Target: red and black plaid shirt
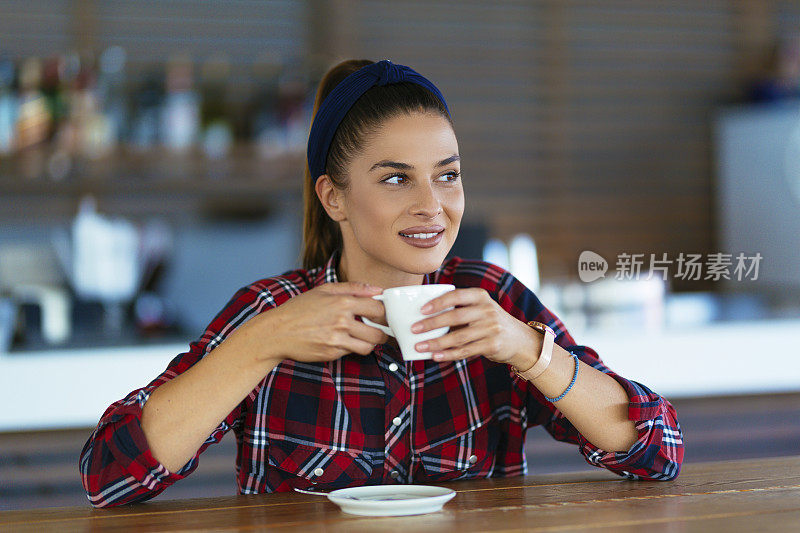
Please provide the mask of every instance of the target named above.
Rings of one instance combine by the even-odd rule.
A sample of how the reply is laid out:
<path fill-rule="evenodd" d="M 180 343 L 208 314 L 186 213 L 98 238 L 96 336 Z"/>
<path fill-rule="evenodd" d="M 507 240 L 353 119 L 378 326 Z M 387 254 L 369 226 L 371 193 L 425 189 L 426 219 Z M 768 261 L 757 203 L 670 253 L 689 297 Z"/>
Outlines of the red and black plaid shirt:
<path fill-rule="evenodd" d="M 195 470 L 201 453 L 233 429 L 238 443 L 236 471 L 239 491 L 245 495 L 310 487 L 328 489 L 368 484 L 431 483 L 480 477 L 521 475 L 529 472 L 523 452 L 526 429 L 541 424 L 555 439 L 575 444 L 588 462 L 632 479 L 672 480 L 678 475 L 683 456 L 682 436 L 673 405 L 641 384 L 621 378 L 606 367 L 592 348 L 576 344 L 562 322 L 541 303 L 537 296 L 501 267 L 486 262 L 455 257 L 424 278 L 424 283 L 450 283 L 458 287 L 482 287 L 511 315 L 523 321 L 534 320 L 548 324 L 557 333 L 555 342 L 593 367 L 614 377 L 629 394 L 629 419 L 635 421 L 639 438 L 627 453 L 606 452 L 589 443 L 561 413 L 533 385 L 517 376 L 509 366 L 480 357 L 441 363 L 429 360 L 405 362 L 392 344 L 376 345 L 373 358 L 352 354 L 328 363 L 305 363 L 283 360 L 217 427 L 187 464 L 176 472 L 169 472 L 151 453 L 140 425 L 142 408 L 153 390 L 191 367 L 245 321 L 323 283 L 337 282 L 335 252 L 323 267 L 293 271 L 258 281 L 239 290 L 189 350 L 173 359 L 163 373 L 145 387 L 134 391 L 108 408 L 85 445 L 78 464 L 89 501 L 97 507 L 147 500 Z"/>

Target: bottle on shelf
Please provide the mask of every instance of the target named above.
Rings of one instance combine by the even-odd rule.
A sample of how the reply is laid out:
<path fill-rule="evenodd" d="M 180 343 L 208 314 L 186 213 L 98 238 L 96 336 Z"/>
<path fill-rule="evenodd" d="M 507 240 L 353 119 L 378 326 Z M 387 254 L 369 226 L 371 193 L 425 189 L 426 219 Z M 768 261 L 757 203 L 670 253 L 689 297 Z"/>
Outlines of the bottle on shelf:
<path fill-rule="evenodd" d="M 76 85 L 81 66 L 81 58 L 77 52 L 70 51 L 57 57 L 56 65 L 57 77 L 52 76 L 47 84 L 48 88 L 45 92 L 51 99 L 51 107 L 56 110 L 54 114 L 54 122 L 50 145 L 51 150 L 47 158 L 47 175 L 51 180 L 60 181 L 67 179 L 72 171 L 74 157 L 79 153 L 79 141 L 78 136 L 79 126 L 76 122 L 77 108 Z"/>
<path fill-rule="evenodd" d="M 45 99 L 50 117 L 49 128 L 45 139 L 49 142 L 53 141 L 61 124 L 65 121 L 69 111 L 67 97 L 63 89 L 62 82 L 63 66 L 64 64 L 63 57 L 58 55 L 49 57 L 42 62 L 41 79 L 41 92 Z"/>
<path fill-rule="evenodd" d="M 253 64 L 253 77 L 255 81 L 255 88 L 249 102 L 249 113 L 250 121 L 248 129 L 249 136 L 256 148 L 257 153 L 265 159 L 280 154 L 283 149 L 283 135 L 278 113 L 278 91 L 280 74 L 283 68 L 280 58 L 270 53 L 264 53 Z"/>
<path fill-rule="evenodd" d="M 51 123 L 51 118 L 46 99 L 41 90 L 42 67 L 41 60 L 36 57 L 29 57 L 23 61 L 20 68 L 19 87 L 19 107 L 16 126 L 16 132 L 17 146 L 20 151 L 40 145 L 46 140 L 49 134 Z"/>
<path fill-rule="evenodd" d="M 125 70 L 126 64 L 126 52 L 121 46 L 110 46 L 104 50 L 100 57 L 98 82 L 97 87 L 98 101 L 108 127 L 107 132 L 109 136 L 108 141 L 109 145 L 116 146 L 128 137 L 128 130 L 129 118 L 125 92 L 126 76 Z"/>
<path fill-rule="evenodd" d="M 20 64 L 19 79 L 18 108 L 15 130 L 15 151 L 18 158 L 15 177 L 28 181 L 39 179 L 45 173 L 45 159 L 44 155 L 45 144 L 51 128 L 51 117 L 46 98 L 41 90 L 42 62 L 38 57 L 28 57 Z"/>
<path fill-rule="evenodd" d="M 145 73 L 141 82 L 135 90 L 132 105 L 133 111 L 131 115 L 131 121 L 129 133 L 129 143 L 134 149 L 147 150 L 154 148 L 160 141 L 159 137 L 161 110 L 164 98 L 163 74 L 155 68 Z"/>
<path fill-rule="evenodd" d="M 195 145 L 198 135 L 200 114 L 199 109 L 199 99 L 194 89 L 193 66 L 190 56 L 186 54 L 177 54 L 168 61 L 166 76 L 166 94 L 161 119 L 161 138 L 164 145 L 172 152 L 183 153 Z"/>
<path fill-rule="evenodd" d="M 232 147 L 234 138 L 228 91 L 228 82 L 230 74 L 230 62 L 224 54 L 214 54 L 205 61 L 201 69 L 201 112 L 202 144 L 203 150 L 207 157 L 214 159 L 220 159 L 228 156 Z"/>
<path fill-rule="evenodd" d="M 67 53 L 49 58 L 45 64 L 42 86 L 53 119 L 49 140 L 49 147 L 46 164 L 46 174 L 52 181 L 62 181 L 69 176 L 73 167 L 73 159 L 77 150 L 76 128 L 72 118 L 75 111 L 73 93 L 74 86 L 80 67 L 80 57 L 75 53 Z"/>
<path fill-rule="evenodd" d="M 73 92 L 73 108 L 72 117 L 75 123 L 75 130 L 78 153 L 82 156 L 91 159 L 98 159 L 109 155 L 114 146 L 112 127 L 108 118 L 103 112 L 98 85 L 99 76 L 96 61 L 93 55 L 87 54 L 80 59 L 80 67 L 75 82 L 75 88 Z"/>
<path fill-rule="evenodd" d="M 313 107 L 314 92 L 308 78 L 307 70 L 299 61 L 295 61 L 284 71 L 279 88 L 279 113 L 285 136 L 285 151 L 289 153 L 296 153 L 304 151 L 310 126 Z"/>

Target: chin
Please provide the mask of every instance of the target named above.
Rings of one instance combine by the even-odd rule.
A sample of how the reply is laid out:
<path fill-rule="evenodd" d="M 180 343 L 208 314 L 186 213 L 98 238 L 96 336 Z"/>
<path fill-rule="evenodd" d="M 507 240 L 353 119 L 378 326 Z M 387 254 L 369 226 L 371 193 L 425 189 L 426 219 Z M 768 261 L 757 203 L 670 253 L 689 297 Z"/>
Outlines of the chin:
<path fill-rule="evenodd" d="M 434 271 L 441 266 L 450 248 L 445 249 L 443 248 L 440 250 L 431 250 L 426 253 L 423 258 L 416 262 L 413 269 L 415 274 L 426 274 Z"/>

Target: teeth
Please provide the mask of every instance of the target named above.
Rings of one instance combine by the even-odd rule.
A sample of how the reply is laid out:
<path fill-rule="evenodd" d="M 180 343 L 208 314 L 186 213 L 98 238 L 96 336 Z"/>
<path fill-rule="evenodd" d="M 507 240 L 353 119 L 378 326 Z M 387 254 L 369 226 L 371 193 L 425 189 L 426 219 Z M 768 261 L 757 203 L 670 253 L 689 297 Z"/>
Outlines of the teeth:
<path fill-rule="evenodd" d="M 402 233 L 400 234 L 407 237 L 411 237 L 421 239 L 426 239 L 431 238 L 437 235 L 439 233 L 427 233 L 407 234 Z"/>

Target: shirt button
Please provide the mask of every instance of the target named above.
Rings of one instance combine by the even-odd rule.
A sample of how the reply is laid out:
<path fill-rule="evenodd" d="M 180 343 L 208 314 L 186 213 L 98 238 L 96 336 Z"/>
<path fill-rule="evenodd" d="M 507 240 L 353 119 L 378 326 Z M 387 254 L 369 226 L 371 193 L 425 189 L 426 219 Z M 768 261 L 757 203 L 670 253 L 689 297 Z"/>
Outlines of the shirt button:
<path fill-rule="evenodd" d="M 315 476 L 319 477 L 323 475 L 324 474 L 324 470 L 321 468 L 316 468 L 313 473 L 314 473 Z"/>
<path fill-rule="evenodd" d="M 399 368 L 397 364 L 395 363 L 391 363 L 388 368 L 392 372 L 396 372 L 398 369 Z"/>
<path fill-rule="evenodd" d="M 475 464 L 477 461 L 477 456 L 475 455 L 471 455 L 468 460 L 470 464 Z"/>
<path fill-rule="evenodd" d="M 399 476 L 400 475 L 398 471 L 393 471 L 390 473 L 390 477 L 393 479 L 397 479 Z"/>
<path fill-rule="evenodd" d="M 399 417 L 395 417 L 392 422 L 394 426 L 399 426 L 402 422 L 401 418 Z"/>

